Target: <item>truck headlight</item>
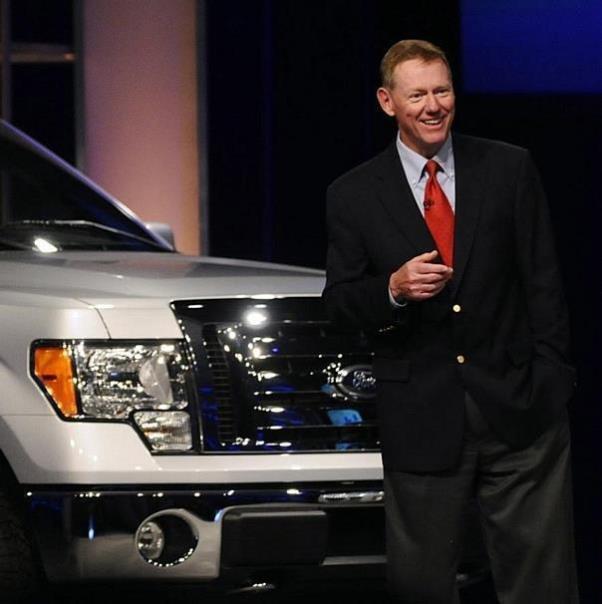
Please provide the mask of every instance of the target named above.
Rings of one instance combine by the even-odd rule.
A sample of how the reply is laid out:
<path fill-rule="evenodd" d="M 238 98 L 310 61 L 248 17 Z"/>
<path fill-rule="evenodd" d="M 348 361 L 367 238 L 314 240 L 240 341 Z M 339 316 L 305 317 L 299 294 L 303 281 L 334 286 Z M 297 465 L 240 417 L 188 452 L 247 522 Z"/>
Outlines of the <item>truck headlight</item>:
<path fill-rule="evenodd" d="M 75 420 L 98 419 L 129 422 L 136 425 L 153 451 L 184 451 L 192 448 L 191 424 L 189 412 L 188 383 L 190 370 L 184 350 L 180 342 L 143 342 L 125 343 L 89 341 L 75 341 L 55 343 L 36 343 L 32 350 L 32 373 L 62 417 Z"/>

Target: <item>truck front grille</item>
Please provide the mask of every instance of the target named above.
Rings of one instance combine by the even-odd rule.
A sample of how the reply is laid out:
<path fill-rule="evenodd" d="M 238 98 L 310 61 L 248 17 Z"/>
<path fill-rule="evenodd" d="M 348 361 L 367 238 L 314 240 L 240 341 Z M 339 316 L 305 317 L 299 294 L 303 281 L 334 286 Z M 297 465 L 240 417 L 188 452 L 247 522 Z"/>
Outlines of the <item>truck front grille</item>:
<path fill-rule="evenodd" d="M 268 300 L 242 299 L 221 299 L 175 302 L 173 309 L 189 344 L 194 359 L 203 429 L 203 448 L 208 451 L 326 451 L 377 450 L 379 444 L 375 418 L 374 383 L 371 372 L 372 354 L 366 338 L 362 333 L 343 333 L 334 329 L 324 317 L 320 298 L 289 297 Z"/>

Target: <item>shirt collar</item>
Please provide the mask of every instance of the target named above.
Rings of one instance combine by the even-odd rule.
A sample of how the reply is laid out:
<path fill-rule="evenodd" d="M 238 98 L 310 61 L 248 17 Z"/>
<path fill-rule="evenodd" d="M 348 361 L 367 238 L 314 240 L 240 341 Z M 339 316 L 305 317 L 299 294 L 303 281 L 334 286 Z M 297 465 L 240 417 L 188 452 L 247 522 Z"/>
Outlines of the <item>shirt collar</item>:
<path fill-rule="evenodd" d="M 424 174 L 424 169 L 428 159 L 417 153 L 402 142 L 398 135 L 396 138 L 396 146 L 398 154 L 408 180 L 412 186 L 416 186 Z M 454 160 L 451 133 L 435 156 L 431 157 L 438 163 L 445 174 L 452 180 L 455 178 Z"/>

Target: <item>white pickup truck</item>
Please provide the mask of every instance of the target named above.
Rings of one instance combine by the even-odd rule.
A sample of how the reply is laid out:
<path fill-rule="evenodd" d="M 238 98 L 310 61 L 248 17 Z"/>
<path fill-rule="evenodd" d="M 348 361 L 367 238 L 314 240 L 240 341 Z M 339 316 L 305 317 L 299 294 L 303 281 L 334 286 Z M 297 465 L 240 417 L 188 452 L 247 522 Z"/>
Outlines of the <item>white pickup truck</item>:
<path fill-rule="evenodd" d="M 65 583 L 93 580 L 191 581 L 260 588 L 308 574 L 320 577 L 382 575 L 384 556 L 383 497 L 369 340 L 361 333 L 343 334 L 333 329 L 323 316 L 320 298 L 324 277 L 322 271 L 254 262 L 182 256 L 122 205 L 72 167 L 4 121 L 0 125 L 1 188 L 3 215 L 0 237 L 0 592 L 22 601 L 45 581 Z"/>

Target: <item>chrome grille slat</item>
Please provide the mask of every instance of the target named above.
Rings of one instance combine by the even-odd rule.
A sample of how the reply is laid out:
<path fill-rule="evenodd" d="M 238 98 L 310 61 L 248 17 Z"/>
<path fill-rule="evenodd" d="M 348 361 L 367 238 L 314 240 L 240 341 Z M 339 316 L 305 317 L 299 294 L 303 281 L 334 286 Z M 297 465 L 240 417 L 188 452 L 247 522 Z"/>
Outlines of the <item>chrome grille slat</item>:
<path fill-rule="evenodd" d="M 354 356 L 366 356 L 355 351 L 340 351 L 340 349 L 335 351 L 325 353 L 314 350 L 314 351 L 306 353 L 285 353 L 279 352 L 278 359 L 312 359 L 326 357 L 331 357 L 335 358 L 347 356 L 353 357 Z M 269 354 L 267 358 L 273 358 Z"/>
<path fill-rule="evenodd" d="M 205 346 L 210 367 L 213 373 L 216 400 L 218 407 L 217 412 L 219 420 L 217 428 L 219 436 L 222 442 L 227 442 L 235 438 L 235 424 L 228 368 L 226 359 L 222 348 L 218 343 L 214 333 L 209 326 L 207 333 L 209 339 L 205 340 Z"/>
<path fill-rule="evenodd" d="M 299 390 L 294 392 L 287 392 L 285 396 L 297 397 L 301 397 L 305 395 L 312 396 L 324 396 L 326 401 L 330 397 L 326 397 L 322 391 L 318 390 Z M 258 397 L 260 398 L 265 396 L 266 397 L 284 396 L 282 392 L 266 390 L 258 392 Z"/>
<path fill-rule="evenodd" d="M 257 430 L 284 431 L 292 431 L 290 432 L 306 430 L 332 430 L 334 426 L 322 425 L 310 425 L 296 426 L 292 425 L 288 426 L 265 426 L 257 425 Z M 363 423 L 360 425 L 353 425 L 337 426 L 336 429 L 350 430 L 368 428 L 374 428 L 376 425 L 375 421 L 370 423 Z"/>
<path fill-rule="evenodd" d="M 259 302 L 251 299 L 228 299 L 173 303 L 174 311 L 194 351 L 199 384 L 199 398 L 206 449 L 239 451 L 243 450 L 266 451 L 280 450 L 301 451 L 376 450 L 378 446 L 375 407 L 370 383 L 372 351 L 362 333 L 340 334 L 324 319 L 320 298 L 287 298 Z M 245 318 L 251 309 L 258 316 L 265 315 L 265 321 L 251 324 Z"/>

